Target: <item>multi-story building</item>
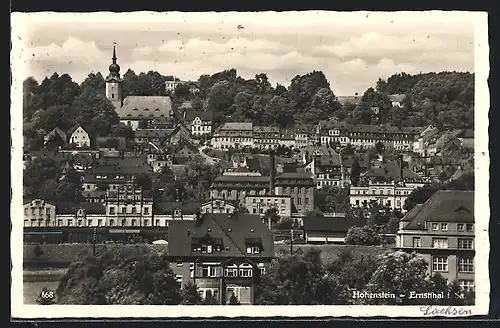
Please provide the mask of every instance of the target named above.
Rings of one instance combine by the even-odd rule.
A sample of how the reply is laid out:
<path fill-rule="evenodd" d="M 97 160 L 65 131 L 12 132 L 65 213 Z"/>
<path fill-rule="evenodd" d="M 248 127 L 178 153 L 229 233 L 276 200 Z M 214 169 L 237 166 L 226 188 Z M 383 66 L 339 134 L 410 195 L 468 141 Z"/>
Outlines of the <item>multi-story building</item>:
<path fill-rule="evenodd" d="M 233 175 L 222 175 L 216 178 L 215 178 L 211 186 L 210 197 L 213 199 L 220 199 L 233 202 L 239 205 L 245 205 L 245 196 L 260 195 L 265 195 L 269 192 L 270 177 L 268 176 Z"/>
<path fill-rule="evenodd" d="M 212 112 L 208 111 L 186 111 L 184 118 L 191 131 L 191 135 L 195 136 L 210 135 L 212 132 L 212 116 L 213 118 Z"/>
<path fill-rule="evenodd" d="M 241 304 L 254 304 L 255 286 L 266 270 L 270 262 L 274 257 L 274 245 L 272 233 L 257 215 L 245 214 L 237 212 L 233 214 L 203 214 L 198 220 L 186 221 L 171 221 L 168 232 L 168 257 L 180 288 L 190 282 L 197 285 L 203 298 L 215 297 L 222 304 L 227 304 L 233 294 Z"/>
<path fill-rule="evenodd" d="M 69 139 L 69 144 L 74 144 L 78 147 L 90 147 L 91 145 L 91 139 L 89 134 L 81 125 L 77 124 L 70 129 L 67 134 Z"/>
<path fill-rule="evenodd" d="M 169 223 L 174 220 L 194 220 L 197 212 L 200 208 L 200 204 L 191 202 L 185 203 L 180 202 L 176 201 L 177 202 L 159 202 L 154 204 L 153 215 L 153 226 L 158 227 L 164 227 L 169 226 Z"/>
<path fill-rule="evenodd" d="M 118 190 L 108 191 L 108 195 L 106 199 L 106 212 L 107 226 L 112 227 L 148 227 L 153 226 L 153 201 L 152 194 L 134 185 L 120 185 Z"/>
<path fill-rule="evenodd" d="M 135 132 L 134 141 L 138 144 L 144 144 L 153 143 L 157 147 L 163 147 L 170 143 L 170 138 L 174 130 L 175 129 L 141 129 L 137 128 Z"/>
<path fill-rule="evenodd" d="M 281 139 L 281 135 L 280 128 L 273 126 L 254 126 L 253 131 L 254 147 L 261 149 L 274 149 L 280 145 Z"/>
<path fill-rule="evenodd" d="M 311 129 L 305 126 L 296 126 L 295 129 L 295 147 L 300 148 L 310 145 L 314 145 L 315 141 L 313 138 L 310 138 L 311 134 Z"/>
<path fill-rule="evenodd" d="M 245 206 L 248 211 L 252 214 L 265 215 L 268 210 L 274 209 L 276 210 L 276 214 L 282 218 L 290 218 L 292 213 L 292 200 L 291 196 L 279 195 L 260 195 L 256 196 L 247 196 L 245 200 L 246 204 Z"/>
<path fill-rule="evenodd" d="M 399 249 L 410 252 L 417 252 L 423 255 L 429 265 L 428 270 L 430 274 L 439 273 L 450 282 L 457 281 L 464 290 L 474 291 L 474 276 L 475 270 L 474 259 L 475 255 L 474 212 L 474 191 L 449 191 L 439 190 L 423 204 L 418 204 L 405 215 L 400 222 L 396 240 L 396 245 Z"/>
<path fill-rule="evenodd" d="M 294 131 L 292 130 L 294 129 L 282 129 L 281 132 L 280 145 L 286 147 L 292 148 L 296 147 L 296 136 Z"/>
<path fill-rule="evenodd" d="M 34 199 L 30 201 L 23 204 L 24 212 L 24 227 L 41 227 L 54 226 L 55 222 L 56 212 L 56 205 L 41 199 Z"/>
<path fill-rule="evenodd" d="M 218 199 L 211 199 L 209 200 L 204 202 L 201 206 L 201 213 L 227 214 L 229 214 L 233 213 L 239 209 L 239 208 L 238 204 L 233 203 L 229 201 Z"/>
<path fill-rule="evenodd" d="M 56 213 L 55 226 L 60 227 L 102 227 L 107 225 L 106 216 L 106 209 L 104 204 L 100 203 L 82 202 L 83 203 L 67 202 L 58 203 L 56 207 Z"/>
<path fill-rule="evenodd" d="M 230 149 L 240 149 L 246 147 L 254 147 L 253 131 L 253 127 L 252 123 L 244 122 L 227 122 L 222 125 L 219 129 L 217 129 L 213 135 L 211 142 L 213 148 L 225 150 Z"/>
<path fill-rule="evenodd" d="M 372 167 L 361 178 L 359 183 L 355 186 L 350 186 L 350 204 L 353 206 L 366 206 L 370 204 L 374 201 L 381 205 L 389 207 L 394 210 L 397 209 L 402 211 L 407 197 L 408 197 L 414 189 L 425 186 L 425 181 L 419 176 L 408 168 L 402 166 L 396 161 L 390 161 L 378 166 Z"/>
<path fill-rule="evenodd" d="M 316 179 L 316 186 L 318 190 L 324 186 L 347 187 L 350 183 L 349 179 L 347 179 L 345 174 L 345 170 L 342 163 L 342 159 L 340 155 L 332 151 L 330 156 L 313 156 L 311 162 L 305 166 L 306 171 L 313 173 Z"/>
<path fill-rule="evenodd" d="M 314 208 L 314 190 L 316 186 L 312 173 L 308 172 L 284 172 L 276 177 L 275 182 L 275 190 L 274 194 L 280 196 L 291 196 L 293 206 L 296 208 L 299 213 L 303 214 L 313 210 Z"/>

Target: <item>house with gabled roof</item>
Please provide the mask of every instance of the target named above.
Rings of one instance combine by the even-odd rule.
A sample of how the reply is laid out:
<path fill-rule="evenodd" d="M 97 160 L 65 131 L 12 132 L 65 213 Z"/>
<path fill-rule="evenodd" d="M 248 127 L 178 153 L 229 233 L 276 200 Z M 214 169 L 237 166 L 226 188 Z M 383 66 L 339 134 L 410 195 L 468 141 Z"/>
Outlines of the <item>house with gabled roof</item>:
<path fill-rule="evenodd" d="M 428 270 L 430 274 L 438 273 L 451 282 L 456 280 L 464 291 L 474 291 L 475 267 L 474 263 L 475 251 L 475 242 L 474 191 L 439 190 L 428 199 L 425 203 L 417 205 L 412 209 L 401 219 L 396 239 L 396 248 L 409 252 L 416 252 L 422 255 L 427 261 L 429 265 Z"/>
<path fill-rule="evenodd" d="M 196 220 L 179 220 L 170 222 L 168 233 L 169 246 L 168 251 L 168 257 L 180 288 L 189 282 L 197 285 L 203 298 L 215 297 L 222 304 L 227 304 L 233 294 L 241 304 L 254 304 L 255 287 L 258 283 L 260 278 L 265 272 L 274 256 L 274 245 L 272 233 L 257 215 L 236 212 L 232 214 L 200 214 Z"/>
<path fill-rule="evenodd" d="M 212 132 L 212 127 L 213 113 L 210 111 L 185 111 L 184 114 L 184 119 L 186 124 L 190 131 L 192 136 L 210 135 Z"/>

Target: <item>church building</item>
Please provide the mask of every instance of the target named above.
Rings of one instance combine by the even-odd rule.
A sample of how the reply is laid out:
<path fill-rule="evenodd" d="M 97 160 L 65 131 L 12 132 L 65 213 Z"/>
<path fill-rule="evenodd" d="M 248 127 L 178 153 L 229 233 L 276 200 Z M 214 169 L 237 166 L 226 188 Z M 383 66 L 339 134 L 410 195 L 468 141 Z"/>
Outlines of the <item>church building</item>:
<path fill-rule="evenodd" d="M 113 50 L 112 64 L 109 67 L 109 74 L 105 81 L 106 83 L 106 97 L 112 102 L 119 117 L 121 123 L 131 126 L 133 130 L 137 129 L 140 121 L 144 120 L 165 119 L 173 116 L 171 100 L 169 96 L 129 96 L 123 97 L 123 80 L 120 76 L 120 66 L 117 64 L 116 49 L 114 45 Z"/>

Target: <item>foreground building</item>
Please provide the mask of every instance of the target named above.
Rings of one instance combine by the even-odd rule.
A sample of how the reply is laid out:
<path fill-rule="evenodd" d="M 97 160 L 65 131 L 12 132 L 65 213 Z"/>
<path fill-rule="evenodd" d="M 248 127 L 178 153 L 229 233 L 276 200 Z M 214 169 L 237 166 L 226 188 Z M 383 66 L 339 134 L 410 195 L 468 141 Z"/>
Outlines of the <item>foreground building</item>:
<path fill-rule="evenodd" d="M 203 298 L 215 297 L 222 304 L 227 304 L 233 293 L 241 304 L 254 304 L 255 286 L 274 256 L 274 244 L 271 231 L 261 221 L 258 215 L 236 213 L 232 214 L 204 214 L 193 221 L 172 221 L 169 226 L 168 237 L 169 242 L 168 257 L 180 288 L 189 282 L 197 285 Z"/>
<path fill-rule="evenodd" d="M 423 204 L 418 204 L 402 218 L 396 238 L 396 245 L 399 249 L 410 252 L 417 252 L 423 255 L 429 263 L 429 273 L 439 273 L 450 282 L 456 280 L 464 290 L 470 291 L 474 289 L 474 259 L 475 255 L 474 212 L 474 191 L 445 191 L 441 190 L 437 192 Z"/>

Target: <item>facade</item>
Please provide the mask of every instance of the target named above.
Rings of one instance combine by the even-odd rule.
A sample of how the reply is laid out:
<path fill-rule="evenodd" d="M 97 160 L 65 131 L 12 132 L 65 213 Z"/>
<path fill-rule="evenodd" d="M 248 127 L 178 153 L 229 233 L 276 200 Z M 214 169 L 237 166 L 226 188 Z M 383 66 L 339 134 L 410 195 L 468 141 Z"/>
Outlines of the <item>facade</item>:
<path fill-rule="evenodd" d="M 268 176 L 229 175 L 222 175 L 215 178 L 211 186 L 210 195 L 211 199 L 219 199 L 233 202 L 239 205 L 245 205 L 245 197 L 255 195 L 265 195 L 269 192 L 270 177 Z"/>
<path fill-rule="evenodd" d="M 234 212 L 238 210 L 239 206 L 229 201 L 217 199 L 212 199 L 205 202 L 201 205 L 201 213 L 228 214 L 234 213 Z"/>
<path fill-rule="evenodd" d="M 306 127 L 303 126 L 299 126 L 295 128 L 295 147 L 300 148 L 310 145 L 314 144 L 314 140 L 310 138 L 310 130 Z"/>
<path fill-rule="evenodd" d="M 406 200 L 413 190 L 424 185 L 425 184 L 409 184 L 393 182 L 374 182 L 361 186 L 350 186 L 350 202 L 351 206 L 358 207 L 368 206 L 372 202 L 376 202 L 380 205 L 387 206 L 394 210 L 398 209 L 402 211 Z"/>
<path fill-rule="evenodd" d="M 246 147 L 254 147 L 253 131 L 253 127 L 252 123 L 242 122 L 228 122 L 223 124 L 220 128 L 216 130 L 213 136 L 211 143 L 213 148 L 218 149 L 226 150 L 231 148 L 236 149 L 240 149 Z"/>
<path fill-rule="evenodd" d="M 265 195 L 260 195 L 256 196 L 247 196 L 245 200 L 246 204 L 245 205 L 246 209 L 252 214 L 265 215 L 268 210 L 272 209 L 276 209 L 276 214 L 282 218 L 290 218 L 292 213 L 292 200 L 291 196 Z"/>
<path fill-rule="evenodd" d="M 281 133 L 279 127 L 267 126 L 254 126 L 253 131 L 254 147 L 261 149 L 274 149 L 280 145 L 281 141 Z"/>
<path fill-rule="evenodd" d="M 275 182 L 275 190 L 274 194 L 278 196 L 290 196 L 294 207 L 296 208 L 299 213 L 305 213 L 314 210 L 314 190 L 316 186 L 313 175 L 309 172 L 285 172 L 277 176 Z"/>
<path fill-rule="evenodd" d="M 338 215 L 334 216 L 306 217 L 302 219 L 303 224 L 304 240 L 307 244 L 344 244 L 347 232 L 353 226 L 361 227 L 365 225 L 366 221 L 362 219 L 350 219 L 345 217 L 345 215 Z"/>
<path fill-rule="evenodd" d="M 79 203 L 64 202 L 66 203 L 58 203 L 56 209 L 57 216 L 56 214 L 55 226 L 60 227 L 103 227 L 107 225 L 105 204 L 87 202 Z"/>
<path fill-rule="evenodd" d="M 166 81 L 165 84 L 165 90 L 168 92 L 174 92 L 177 86 L 185 83 L 185 82 L 178 80 L 174 80 L 176 81 Z"/>
<path fill-rule="evenodd" d="M 474 275 L 475 271 L 474 260 L 475 255 L 474 212 L 474 191 L 449 191 L 439 190 L 426 203 L 417 205 L 407 213 L 400 222 L 395 245 L 401 250 L 420 253 L 429 262 L 429 273 L 439 273 L 450 282 L 457 280 L 464 290 L 474 291 Z"/>
<path fill-rule="evenodd" d="M 333 151 L 327 156 L 313 156 L 312 161 L 305 166 L 306 171 L 313 173 L 315 176 L 317 190 L 324 186 L 347 187 L 350 183 L 349 179 L 346 178 L 345 169 L 342 163 L 342 159 L 340 155 Z"/>
<path fill-rule="evenodd" d="M 296 136 L 294 131 L 292 130 L 294 129 L 289 129 L 287 130 L 283 129 L 282 128 L 281 133 L 280 145 L 286 147 L 291 148 L 295 148 L 296 146 Z"/>
<path fill-rule="evenodd" d="M 189 111 L 185 113 L 185 120 L 190 129 L 191 135 L 194 136 L 211 135 L 212 131 L 212 112 L 206 111 Z"/>
<path fill-rule="evenodd" d="M 69 139 L 69 144 L 74 144 L 78 147 L 90 147 L 91 145 L 91 140 L 89 135 L 85 129 L 80 125 L 76 125 L 68 131 L 67 135 Z"/>
<path fill-rule="evenodd" d="M 153 143 L 157 147 L 163 147 L 170 143 L 170 138 L 174 130 L 175 129 L 142 129 L 138 128 L 135 132 L 134 141 L 138 144 L 146 144 Z"/>
<path fill-rule="evenodd" d="M 106 83 L 106 96 L 113 104 L 120 119 L 120 122 L 132 127 L 133 131 L 137 129 L 140 121 L 147 120 L 153 120 L 159 118 L 167 118 L 173 116 L 172 106 L 170 97 L 160 96 L 131 96 L 123 97 L 123 80 L 120 76 L 120 66 L 117 64 L 116 51 L 114 46 L 113 51 L 112 63 L 109 67 L 109 74 L 105 81 Z"/>
<path fill-rule="evenodd" d="M 261 221 L 259 216 L 240 213 L 232 214 L 204 214 L 198 220 L 190 221 L 172 221 L 169 227 L 168 236 L 169 243 L 168 254 L 172 269 L 181 288 L 190 281 L 198 286 L 203 298 L 214 297 L 222 304 L 227 304 L 233 293 L 241 304 L 254 304 L 255 286 L 265 271 L 274 256 L 274 244 L 271 231 Z"/>
<path fill-rule="evenodd" d="M 55 205 L 45 201 L 42 199 L 34 199 L 30 201 L 23 204 L 24 212 L 24 227 L 41 227 L 54 226 L 55 222 L 56 212 L 56 207 Z"/>
<path fill-rule="evenodd" d="M 154 205 L 153 226 L 158 227 L 167 227 L 171 221 L 176 220 L 194 220 L 196 217 L 196 215 L 200 208 L 200 203 L 184 203 L 176 201 L 178 202 L 163 203 L 155 203 Z"/>
<path fill-rule="evenodd" d="M 389 96 L 389 99 L 391 102 L 392 107 L 402 108 L 403 106 L 403 102 L 406 97 L 406 95 L 402 94 L 394 94 Z"/>

